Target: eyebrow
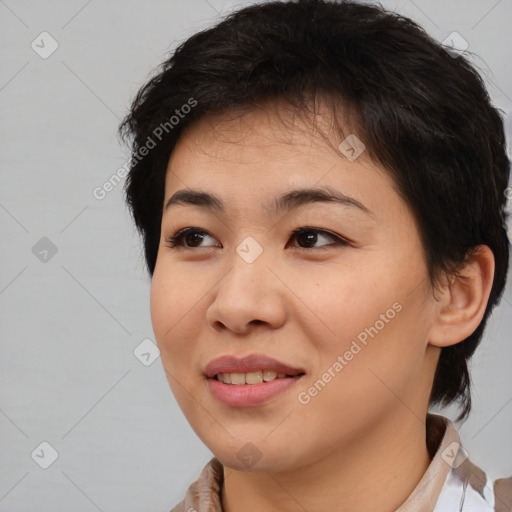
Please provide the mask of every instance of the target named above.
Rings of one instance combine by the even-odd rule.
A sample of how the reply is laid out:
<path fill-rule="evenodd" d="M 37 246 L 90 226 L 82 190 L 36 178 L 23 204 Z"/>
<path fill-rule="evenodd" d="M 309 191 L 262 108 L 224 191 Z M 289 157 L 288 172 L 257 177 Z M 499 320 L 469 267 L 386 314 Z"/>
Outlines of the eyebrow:
<path fill-rule="evenodd" d="M 274 200 L 269 203 L 263 205 L 264 210 L 271 215 L 276 216 L 309 204 L 316 203 L 331 203 L 340 204 L 347 207 L 354 207 L 370 215 L 374 215 L 371 211 L 359 201 L 354 198 L 348 196 L 339 191 L 328 186 L 323 187 L 295 189 L 277 196 Z M 174 205 L 191 205 L 200 207 L 204 209 L 221 213 L 225 213 L 225 209 L 224 204 L 220 198 L 213 194 L 199 190 L 189 189 L 181 189 L 174 193 L 166 203 L 165 210 Z"/>

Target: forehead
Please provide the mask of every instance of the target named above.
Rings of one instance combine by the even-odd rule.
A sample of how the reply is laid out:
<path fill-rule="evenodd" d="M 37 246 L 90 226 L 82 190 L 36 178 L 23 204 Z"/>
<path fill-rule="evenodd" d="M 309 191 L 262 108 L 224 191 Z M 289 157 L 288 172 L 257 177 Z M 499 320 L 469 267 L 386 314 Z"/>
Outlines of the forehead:
<path fill-rule="evenodd" d="M 260 108 L 242 115 L 233 113 L 202 118 L 189 127 L 179 139 L 169 160 L 166 179 L 165 203 L 179 190 L 189 188 L 200 189 L 213 192 L 218 196 L 229 197 L 227 202 L 238 203 L 243 207 L 245 202 L 253 200 L 263 206 L 262 199 L 271 196 L 275 197 L 293 189 L 324 187 L 333 189 L 353 198 L 364 197 L 368 208 L 386 193 L 393 194 L 393 183 L 388 173 L 363 152 L 356 160 L 350 160 L 340 149 L 327 116 L 320 116 L 313 124 L 303 117 L 288 111 Z"/>
<path fill-rule="evenodd" d="M 345 165 L 350 164 L 345 150 L 340 151 L 340 141 L 345 146 L 344 139 L 359 142 L 362 148 L 361 153 L 357 158 L 358 168 L 367 167 L 387 174 L 370 160 L 362 142 L 349 128 L 334 127 L 333 112 L 323 107 L 314 115 L 309 112 L 299 112 L 280 102 L 275 101 L 257 107 L 249 111 L 233 111 L 222 114 L 203 117 L 186 128 L 180 137 L 169 159 L 168 169 L 174 170 L 179 167 L 190 164 L 190 171 L 220 171 L 229 167 L 231 175 L 234 168 L 238 168 L 243 171 L 242 166 L 252 168 L 259 167 L 259 171 L 263 173 L 265 164 L 270 164 L 269 171 L 278 174 L 278 170 L 286 171 L 289 166 L 297 175 L 304 174 L 309 170 L 315 173 L 327 172 L 332 165 Z"/>
<path fill-rule="evenodd" d="M 284 154 L 289 159 L 303 158 L 316 149 L 316 152 L 325 152 L 329 147 L 328 140 L 321 135 L 321 129 L 315 128 L 297 113 L 265 108 L 258 108 L 242 114 L 234 112 L 216 116 L 208 116 L 201 119 L 185 131 L 180 138 L 176 147 L 175 151 L 184 146 L 197 158 L 214 159 L 237 163 L 263 162 L 270 159 L 281 158 Z"/>

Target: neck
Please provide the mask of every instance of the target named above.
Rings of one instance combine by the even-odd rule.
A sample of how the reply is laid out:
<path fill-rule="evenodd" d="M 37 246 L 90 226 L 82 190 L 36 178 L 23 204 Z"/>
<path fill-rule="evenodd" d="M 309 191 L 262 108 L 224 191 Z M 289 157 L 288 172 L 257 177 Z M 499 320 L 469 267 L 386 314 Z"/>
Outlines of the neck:
<path fill-rule="evenodd" d="M 431 461 L 427 448 L 425 424 L 407 409 L 402 408 L 401 414 L 384 420 L 337 450 L 333 450 L 330 456 L 301 467 L 275 473 L 239 471 L 224 467 L 224 484 L 221 492 L 224 512 L 302 512 L 322 512 L 326 510 L 337 512 L 357 512 L 361 511 L 388 512 L 396 510 L 413 491 L 427 469 Z"/>

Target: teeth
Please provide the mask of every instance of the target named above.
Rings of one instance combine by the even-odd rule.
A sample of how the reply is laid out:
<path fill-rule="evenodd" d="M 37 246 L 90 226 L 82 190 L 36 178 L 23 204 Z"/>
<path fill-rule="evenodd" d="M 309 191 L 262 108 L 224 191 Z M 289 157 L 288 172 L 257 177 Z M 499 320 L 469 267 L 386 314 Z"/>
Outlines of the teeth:
<path fill-rule="evenodd" d="M 234 384 L 239 385 L 244 384 L 246 383 L 245 378 L 245 374 L 243 373 L 232 373 L 231 376 L 231 383 Z"/>
<path fill-rule="evenodd" d="M 274 371 L 269 370 L 265 370 L 263 373 L 263 380 L 266 382 L 274 380 L 277 376 L 277 373 Z"/>
<path fill-rule="evenodd" d="M 233 384 L 237 385 L 250 384 L 248 385 L 272 381 L 278 378 L 286 378 L 286 373 L 280 373 L 270 370 L 262 370 L 264 371 L 259 371 L 244 373 L 220 373 L 216 376 L 218 380 L 226 384 Z"/>
<path fill-rule="evenodd" d="M 262 371 L 259 371 L 255 372 L 250 372 L 246 374 L 245 375 L 245 383 L 248 384 L 254 384 L 261 383 L 263 380 Z"/>

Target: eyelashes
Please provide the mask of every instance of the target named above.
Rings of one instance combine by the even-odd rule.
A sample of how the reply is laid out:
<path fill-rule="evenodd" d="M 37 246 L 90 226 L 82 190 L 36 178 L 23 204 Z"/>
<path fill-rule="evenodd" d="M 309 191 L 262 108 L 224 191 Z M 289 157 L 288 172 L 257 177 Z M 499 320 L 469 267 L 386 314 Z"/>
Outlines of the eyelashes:
<path fill-rule="evenodd" d="M 183 244 L 185 237 L 192 234 L 199 235 L 200 237 L 211 236 L 204 229 L 198 228 L 189 227 L 180 230 L 173 235 L 166 238 L 166 245 L 171 248 L 179 246 L 187 248 L 192 248 Z"/>
<path fill-rule="evenodd" d="M 188 227 L 180 230 L 174 234 L 166 237 L 166 246 L 170 248 L 180 248 L 189 250 L 194 249 L 198 249 L 208 247 L 221 247 L 221 245 L 195 246 L 195 243 L 202 243 L 206 237 L 215 240 L 208 232 L 203 229 L 195 227 Z M 295 246 L 296 248 L 308 251 L 317 250 L 334 246 L 346 246 L 351 245 L 349 241 L 338 235 L 322 229 L 311 227 L 302 227 L 293 231 L 290 236 L 290 239 L 299 239 L 306 240 L 306 245 L 317 242 L 319 238 L 328 238 L 335 242 L 322 245 L 318 247 L 307 247 Z"/>

